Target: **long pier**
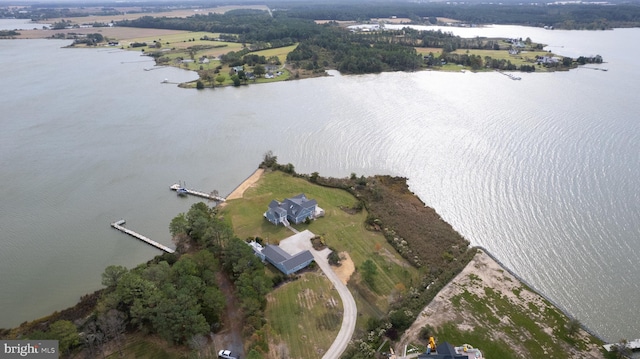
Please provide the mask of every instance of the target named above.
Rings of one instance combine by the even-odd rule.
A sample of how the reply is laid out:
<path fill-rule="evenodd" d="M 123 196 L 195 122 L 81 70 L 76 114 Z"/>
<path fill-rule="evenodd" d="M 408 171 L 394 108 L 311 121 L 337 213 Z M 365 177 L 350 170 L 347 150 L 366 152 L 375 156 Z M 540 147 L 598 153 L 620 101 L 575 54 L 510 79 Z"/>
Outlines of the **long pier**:
<path fill-rule="evenodd" d="M 497 72 L 508 77 L 513 80 L 521 80 L 521 77 L 514 75 L 510 73 L 507 73 L 502 71 L 496 70 L 496 72 Z"/>
<path fill-rule="evenodd" d="M 640 350 L 640 339 L 636 339 L 634 340 L 628 341 L 626 345 L 627 348 L 633 351 Z M 613 344 L 607 344 L 602 346 L 609 352 L 612 352 L 613 347 L 618 345 L 620 344 L 615 343 Z"/>
<path fill-rule="evenodd" d="M 223 202 L 227 200 L 223 197 L 219 196 L 215 196 L 211 194 L 199 191 L 197 191 L 189 189 L 183 187 L 179 184 L 176 183 L 171 186 L 170 187 L 171 190 L 177 191 L 180 189 L 184 190 L 186 193 L 192 195 L 212 200 L 219 202 Z"/>
<path fill-rule="evenodd" d="M 136 232 L 126 228 L 122 226 L 127 222 L 123 219 L 112 223 L 111 222 L 111 226 L 116 229 L 131 236 L 141 240 L 155 247 L 168 253 L 174 253 L 174 250 L 151 239 Z"/>

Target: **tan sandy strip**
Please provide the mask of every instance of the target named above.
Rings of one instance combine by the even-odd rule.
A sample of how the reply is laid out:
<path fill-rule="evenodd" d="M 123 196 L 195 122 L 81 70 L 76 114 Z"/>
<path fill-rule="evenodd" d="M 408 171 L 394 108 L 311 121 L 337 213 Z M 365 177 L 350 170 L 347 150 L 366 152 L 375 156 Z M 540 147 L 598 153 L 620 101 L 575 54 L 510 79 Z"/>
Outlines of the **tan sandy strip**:
<path fill-rule="evenodd" d="M 230 193 L 225 199 L 229 200 L 242 198 L 245 191 L 246 190 L 254 185 L 260 178 L 263 173 L 265 169 L 259 168 L 243 182 Z"/>

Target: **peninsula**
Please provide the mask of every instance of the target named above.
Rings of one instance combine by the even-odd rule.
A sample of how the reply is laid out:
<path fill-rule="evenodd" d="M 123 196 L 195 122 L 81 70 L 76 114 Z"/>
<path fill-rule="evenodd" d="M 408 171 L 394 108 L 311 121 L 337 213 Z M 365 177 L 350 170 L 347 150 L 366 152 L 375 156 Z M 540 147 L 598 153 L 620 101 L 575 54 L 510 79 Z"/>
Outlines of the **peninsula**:
<path fill-rule="evenodd" d="M 77 17 L 57 18 L 55 10 L 47 14 L 50 26 L 43 29 L 5 32 L 4 38 L 28 38 L 41 37 L 73 40 L 71 47 L 86 47 L 103 46 L 140 52 L 153 58 L 157 66 L 172 66 L 198 72 L 200 79 L 180 86 L 200 89 L 280 81 L 325 75 L 327 70 L 337 70 L 344 74 L 378 73 L 388 71 L 411 71 L 428 70 L 451 71 L 497 71 L 544 72 L 573 69 L 581 65 L 603 63 L 603 58 L 597 54 L 573 58 L 545 50 L 545 45 L 528 38 L 463 38 L 430 26 L 471 27 L 477 24 L 440 16 L 421 16 L 400 17 L 393 15 L 407 10 L 402 7 L 396 9 L 383 7 L 364 19 L 360 11 L 341 16 L 339 20 L 313 6 L 307 9 L 295 6 L 275 11 L 264 5 L 256 6 L 228 6 L 217 8 L 193 8 L 170 11 L 123 13 L 114 8 L 112 14 L 104 15 L 104 9 L 96 9 L 94 14 L 84 7 Z M 425 5 L 421 12 L 427 14 L 434 9 Z M 513 79 L 521 78 L 509 75 Z"/>
<path fill-rule="evenodd" d="M 375 358 L 390 352 L 424 352 L 427 338 L 433 335 L 439 343 L 470 344 L 492 358 L 549 357 L 605 358 L 602 342 L 492 259 L 484 250 L 469 247 L 469 243 L 408 189 L 405 178 L 387 176 L 326 178 L 316 173 L 299 175 L 292 164 L 281 165 L 269 152 L 257 171 L 231 193 L 222 207 L 210 207 L 203 203 L 194 204 L 188 212 L 176 216 L 169 225 L 176 247 L 176 253 L 165 253 L 135 268 L 108 266 L 103 275 L 104 289 L 84 298 L 77 306 L 0 333 L 1 338 L 58 339 L 65 357 L 90 356 L 155 358 L 212 357 L 223 348 L 244 358 Z M 269 209 L 288 197 L 298 204 L 308 200 L 315 210 L 299 218 L 294 216 L 278 225 L 270 223 Z M 277 251 L 311 251 L 315 260 L 296 267 L 282 267 L 272 258 L 261 263 L 258 253 L 270 257 L 265 248 L 279 247 Z"/>

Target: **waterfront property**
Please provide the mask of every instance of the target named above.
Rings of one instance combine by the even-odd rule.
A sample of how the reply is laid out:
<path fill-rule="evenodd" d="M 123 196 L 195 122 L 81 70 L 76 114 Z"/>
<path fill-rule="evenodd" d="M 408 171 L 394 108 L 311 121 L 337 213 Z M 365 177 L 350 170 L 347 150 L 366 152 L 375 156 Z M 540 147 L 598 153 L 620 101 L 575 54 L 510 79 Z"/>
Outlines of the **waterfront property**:
<path fill-rule="evenodd" d="M 276 199 L 271 201 L 266 212 L 264 213 L 264 217 L 272 223 L 276 225 L 281 224 L 288 225 L 291 223 L 298 224 L 308 219 L 314 219 L 324 215 L 324 211 L 319 207 L 317 205 L 317 201 L 314 199 L 309 199 L 302 193 L 298 195 L 290 198 L 286 198 L 283 202 L 278 202 Z"/>

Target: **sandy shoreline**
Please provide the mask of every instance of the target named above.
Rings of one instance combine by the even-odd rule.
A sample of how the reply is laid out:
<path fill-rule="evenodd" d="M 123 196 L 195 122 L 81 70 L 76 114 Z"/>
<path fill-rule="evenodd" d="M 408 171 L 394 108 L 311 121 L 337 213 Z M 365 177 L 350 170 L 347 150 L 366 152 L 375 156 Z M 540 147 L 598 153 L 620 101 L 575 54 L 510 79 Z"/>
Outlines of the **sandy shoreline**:
<path fill-rule="evenodd" d="M 260 178 L 264 172 L 264 169 L 258 168 L 246 179 L 231 192 L 226 198 L 226 200 L 238 199 L 242 198 L 245 191 L 249 188 L 253 186 Z"/>

